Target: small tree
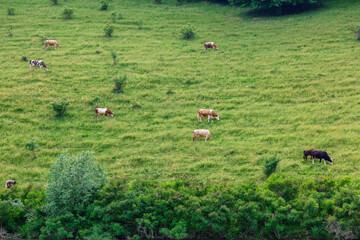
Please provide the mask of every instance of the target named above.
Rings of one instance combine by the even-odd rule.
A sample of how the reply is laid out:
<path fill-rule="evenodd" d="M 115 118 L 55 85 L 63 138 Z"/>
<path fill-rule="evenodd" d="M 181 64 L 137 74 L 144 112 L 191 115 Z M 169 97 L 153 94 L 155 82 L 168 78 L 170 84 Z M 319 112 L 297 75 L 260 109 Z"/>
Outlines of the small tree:
<path fill-rule="evenodd" d="M 52 102 L 52 104 L 53 108 L 56 113 L 56 117 L 62 117 L 65 113 L 69 104 L 70 103 L 66 100 L 57 100 L 59 101 Z"/>
<path fill-rule="evenodd" d="M 114 79 L 114 83 L 115 85 L 113 91 L 114 92 L 119 93 L 123 93 L 123 89 L 126 84 L 127 79 L 126 75 L 122 75 L 124 76 L 120 76 Z"/>
<path fill-rule="evenodd" d="M 277 166 L 280 161 L 281 160 L 276 157 L 277 156 L 273 156 L 271 157 L 266 159 L 265 162 L 264 168 L 264 172 L 266 176 L 269 176 L 276 171 Z"/>
<path fill-rule="evenodd" d="M 34 159 L 38 158 L 37 157 L 36 152 L 35 150 L 39 147 L 38 146 L 34 140 L 29 141 L 31 142 L 26 143 L 25 148 L 30 151 L 32 151 Z"/>
<path fill-rule="evenodd" d="M 181 29 L 181 33 L 183 37 L 183 39 L 193 39 L 195 36 L 195 26 L 194 26 L 189 23 L 189 24 L 184 27 Z"/>
<path fill-rule="evenodd" d="M 106 27 L 104 29 L 105 35 L 109 37 L 111 37 L 114 31 L 114 26 L 109 23 L 108 23 Z"/>
<path fill-rule="evenodd" d="M 113 59 L 113 63 L 114 65 L 117 64 L 117 58 L 118 54 L 114 51 L 113 52 L 112 50 L 111 55 Z"/>
<path fill-rule="evenodd" d="M 8 15 L 15 15 L 15 8 L 13 7 L 8 7 L 7 11 L 8 9 Z"/>
<path fill-rule="evenodd" d="M 73 16 L 74 10 L 76 9 L 70 8 L 65 8 L 62 14 L 63 15 L 65 19 L 71 19 Z"/>
<path fill-rule="evenodd" d="M 100 10 L 107 10 L 108 8 L 108 2 L 106 0 L 102 0 L 100 1 L 101 5 Z"/>
<path fill-rule="evenodd" d="M 95 195 L 104 185 L 106 181 L 105 173 L 102 167 L 96 164 L 94 156 L 91 152 L 83 152 L 79 157 L 61 154 L 52 167 L 49 176 L 49 180 L 46 192 L 46 198 L 45 209 L 48 216 L 53 217 L 69 214 L 73 214 L 77 216 L 82 216 L 86 212 L 86 208 L 94 199 Z"/>
<path fill-rule="evenodd" d="M 11 37 L 13 36 L 12 29 L 13 31 L 13 27 L 9 27 L 8 32 L 8 36 Z"/>

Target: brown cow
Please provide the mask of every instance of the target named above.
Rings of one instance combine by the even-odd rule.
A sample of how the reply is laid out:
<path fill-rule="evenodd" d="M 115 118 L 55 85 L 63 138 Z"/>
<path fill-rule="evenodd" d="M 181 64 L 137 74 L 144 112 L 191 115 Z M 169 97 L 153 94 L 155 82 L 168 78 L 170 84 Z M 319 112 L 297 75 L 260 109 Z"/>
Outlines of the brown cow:
<path fill-rule="evenodd" d="M 45 47 L 48 48 L 48 46 L 54 46 L 56 49 L 56 46 L 60 47 L 60 44 L 55 40 L 46 40 L 45 43 Z"/>
<path fill-rule="evenodd" d="M 110 109 L 106 108 L 95 108 L 95 119 L 97 119 L 98 115 L 103 115 L 104 113 L 105 117 L 106 119 L 107 117 L 107 115 L 111 115 L 112 118 L 114 114 Z"/>
<path fill-rule="evenodd" d="M 198 130 L 194 130 L 193 133 L 194 134 L 193 137 L 193 141 L 197 141 L 197 138 L 201 137 L 205 137 L 205 141 L 207 141 L 207 139 L 208 139 L 212 136 L 209 131 L 210 130 L 204 129 L 196 129 Z"/>
<path fill-rule="evenodd" d="M 212 117 L 213 118 L 217 119 L 219 122 L 219 116 L 214 110 L 210 109 L 199 109 L 198 112 L 197 119 L 200 123 L 202 121 L 201 117 L 206 117 L 207 115 L 208 119 L 208 123 L 209 122 L 211 118 L 212 123 L 213 121 Z"/>
<path fill-rule="evenodd" d="M 218 47 L 213 43 L 215 42 L 206 42 L 208 43 L 204 43 L 204 51 L 208 49 L 209 48 L 214 49 L 214 47 L 217 51 L 218 49 Z"/>

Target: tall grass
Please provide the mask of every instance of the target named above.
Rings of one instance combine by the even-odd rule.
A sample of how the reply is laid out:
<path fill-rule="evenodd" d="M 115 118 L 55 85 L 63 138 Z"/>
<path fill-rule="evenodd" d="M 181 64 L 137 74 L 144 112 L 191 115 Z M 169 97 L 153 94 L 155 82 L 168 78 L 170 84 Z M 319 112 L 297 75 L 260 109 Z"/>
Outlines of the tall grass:
<path fill-rule="evenodd" d="M 358 78 L 359 44 L 354 34 L 360 3 L 355 1 L 331 1 L 324 9 L 279 17 L 250 16 L 245 9 L 201 3 L 179 5 L 174 1 L 164 1 L 159 6 L 150 1 L 111 1 L 111 11 L 122 12 L 125 18 L 116 23 L 117 34 L 110 38 L 104 36 L 103 29 L 111 17 L 107 11 L 99 11 L 99 2 L 82 0 L 61 2 L 61 8 L 40 0 L 34 0 L 30 5 L 20 0 L 4 0 L 0 6 L 0 21 L 2 25 L 0 50 L 0 61 L 7 64 L 0 68 L 0 157 L 0 182 L 15 178 L 21 185 L 46 182 L 50 166 L 61 152 L 76 154 L 86 150 L 94 150 L 94 155 L 104 167 L 109 176 L 127 176 L 131 178 L 157 179 L 165 181 L 183 176 L 190 176 L 204 180 L 237 182 L 245 179 L 264 180 L 262 159 L 275 155 L 281 159 L 279 170 L 290 174 L 310 176 L 345 175 L 358 176 L 360 113 Z M 331 166 L 303 164 L 301 151 L 311 148 L 326 150 L 335 163 Z M 198 108 L 211 108 L 220 114 L 221 122 L 196 122 Z M 100 100 L 97 107 L 107 107 L 114 112 L 114 118 L 94 120 L 94 107 L 89 104 L 96 95 Z M 63 97 L 73 104 L 63 118 L 55 118 L 51 103 Z M 130 79 L 123 94 L 112 93 L 113 77 L 123 72 Z M 201 128 L 209 129 L 213 135 L 209 142 L 192 142 L 192 131 Z M 62 47 L 52 51 L 45 51 L 37 36 L 48 36 L 59 41 Z M 196 40 L 182 41 L 179 30 L 189 22 L 196 27 Z M 37 67 L 29 71 L 29 64 L 20 60 L 22 55 L 32 59 L 42 59 L 49 67 L 49 71 L 40 71 Z M 28 139 L 38 139 L 39 149 L 36 160 L 24 147 Z M 66 22 L 60 15 L 63 8 L 76 8 L 76 17 Z M 202 51 L 203 42 L 214 41 L 219 47 L 219 51 Z M 6 9 L 11 6 L 16 8 L 16 16 L 6 16 Z M 118 52 L 118 65 L 112 65 L 111 51 Z M 14 26 L 13 38 L 7 37 L 7 28 Z M 136 24 L 141 19 L 145 25 L 140 32 Z M 166 94 L 170 89 L 173 94 Z"/>

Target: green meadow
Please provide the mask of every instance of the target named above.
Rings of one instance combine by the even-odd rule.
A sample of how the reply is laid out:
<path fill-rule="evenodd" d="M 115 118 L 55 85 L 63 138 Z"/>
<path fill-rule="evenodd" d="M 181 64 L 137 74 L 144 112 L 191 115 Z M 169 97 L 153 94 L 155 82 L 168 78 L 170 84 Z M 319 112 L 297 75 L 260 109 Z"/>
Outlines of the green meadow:
<path fill-rule="evenodd" d="M 179 5 L 173 0 L 165 0 L 159 5 L 149 0 L 111 0 L 107 11 L 101 11 L 99 1 L 77 0 L 60 0 L 58 6 L 47 0 L 1 0 L 0 5 L 0 111 L 0 182 L 15 178 L 22 187 L 31 183 L 46 183 L 51 166 L 61 153 L 78 154 L 85 150 L 91 150 L 99 163 L 104 167 L 109 177 L 127 177 L 131 179 L 149 179 L 162 182 L 180 178 L 192 178 L 199 181 L 226 182 L 236 183 L 246 179 L 262 182 L 266 179 L 263 171 L 265 159 L 276 155 L 281 161 L 276 171 L 310 178 L 322 176 L 359 176 L 360 148 L 360 86 L 359 82 L 360 44 L 354 32 L 360 27 L 360 1 L 328 1 L 318 9 L 295 14 L 274 17 L 253 14 L 247 9 L 202 2 Z M 334 165 L 303 163 L 302 151 L 311 148 L 325 150 L 334 161 Z M 220 115 L 220 120 L 209 124 L 206 118 L 197 123 L 196 117 L 198 108 L 212 108 Z M 63 118 L 56 118 L 51 102 L 66 98 L 70 103 L 67 113 Z M 98 99 L 98 107 L 107 107 L 114 112 L 114 117 L 94 119 L 94 99 Z M 209 141 L 192 142 L 193 129 L 209 129 L 212 135 Z M 110 20 L 112 12 L 120 13 L 124 18 L 115 20 L 113 37 L 106 37 L 103 29 Z M 196 27 L 196 38 L 191 40 L 183 40 L 180 31 L 189 22 Z M 112 92 L 115 77 L 127 75 L 127 83 L 122 94 Z M 49 71 L 36 67 L 29 70 L 30 59 L 42 59 L 48 65 Z M 38 144 L 37 159 L 24 146 L 33 139 Z M 60 48 L 49 47 L 47 51 L 42 43 L 43 39 L 55 39 L 61 44 Z M 61 16 L 65 7 L 75 9 L 73 19 L 66 20 Z M 203 42 L 214 41 L 220 49 L 202 51 Z M 118 63 L 113 65 L 112 50 L 118 54 Z M 15 7 L 15 16 L 6 15 L 9 7 Z"/>

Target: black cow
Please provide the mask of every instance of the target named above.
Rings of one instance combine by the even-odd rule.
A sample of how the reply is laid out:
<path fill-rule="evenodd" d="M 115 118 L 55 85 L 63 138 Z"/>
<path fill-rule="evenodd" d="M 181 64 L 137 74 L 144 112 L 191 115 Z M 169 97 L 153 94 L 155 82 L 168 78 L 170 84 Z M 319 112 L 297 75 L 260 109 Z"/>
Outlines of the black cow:
<path fill-rule="evenodd" d="M 35 66 L 39 66 L 41 70 L 42 66 L 43 67 L 47 70 L 48 70 L 48 68 L 43 61 L 44 60 L 30 60 L 30 65 L 29 67 L 30 69 Z"/>
<path fill-rule="evenodd" d="M 329 164 L 333 164 L 333 162 L 332 160 L 327 153 L 327 152 L 321 150 L 317 150 L 312 149 L 308 150 L 304 150 L 304 157 L 303 155 L 304 162 L 307 162 L 307 158 L 310 154 L 312 161 L 313 165 L 314 163 L 314 158 L 316 158 L 320 159 L 319 164 L 320 164 L 322 159 L 324 159 L 324 165 L 326 165 L 326 164 L 325 160 L 329 162 L 331 163 Z"/>

